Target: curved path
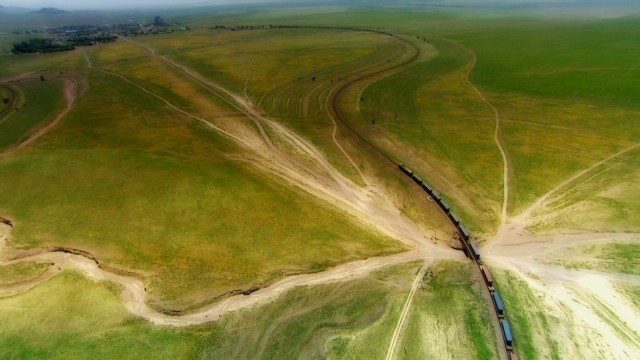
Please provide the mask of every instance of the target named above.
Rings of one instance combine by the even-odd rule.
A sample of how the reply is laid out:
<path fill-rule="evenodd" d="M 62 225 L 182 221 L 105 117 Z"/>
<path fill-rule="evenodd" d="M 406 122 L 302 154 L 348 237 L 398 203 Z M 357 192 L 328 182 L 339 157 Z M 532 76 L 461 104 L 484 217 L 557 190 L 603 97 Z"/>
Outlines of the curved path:
<path fill-rule="evenodd" d="M 290 276 L 284 278 L 267 287 L 258 290 L 247 295 L 235 295 L 227 298 L 217 303 L 203 308 L 195 312 L 178 316 L 164 314 L 147 306 L 145 301 L 146 295 L 146 287 L 141 281 L 134 278 L 120 275 L 103 269 L 97 261 L 86 256 L 79 255 L 64 251 L 52 251 L 12 260 L 0 261 L 0 266 L 8 266 L 26 262 L 41 261 L 52 262 L 50 269 L 46 274 L 35 280 L 18 286 L 13 286 L 9 289 L 0 287 L 0 296 L 15 295 L 26 291 L 65 270 L 78 270 L 91 279 L 108 281 L 120 285 L 122 289 L 121 296 L 128 311 L 153 323 L 161 325 L 180 326 L 188 326 L 201 324 L 219 319 L 222 315 L 241 309 L 271 301 L 286 292 L 296 287 L 317 285 L 350 280 L 365 276 L 372 272 L 388 266 L 419 260 L 424 256 L 416 250 L 390 256 L 370 258 L 341 265 L 322 272 Z M 9 236 L 10 227 L 0 224 L 0 232 L 4 227 L 4 234 L 0 238 L 0 258 L 2 258 L 2 250 Z"/>
<path fill-rule="evenodd" d="M 9 97 L 7 98 L 7 102 L 1 105 L 5 107 L 0 113 L 0 123 L 4 122 L 15 110 L 18 99 L 18 94 L 17 90 L 5 83 L 0 83 L 0 87 L 5 88 L 9 93 Z M 2 99 L 4 103 L 5 99 Z"/>
<path fill-rule="evenodd" d="M 28 137 L 14 145 L 0 152 L 0 159 L 16 151 L 29 145 L 46 133 L 59 123 L 61 119 L 65 117 L 72 108 L 76 98 L 77 88 L 77 80 L 70 77 L 56 77 L 65 81 L 65 86 L 64 91 L 66 102 L 65 108 L 53 119 L 45 125 L 29 135 Z"/>
<path fill-rule="evenodd" d="M 402 310 L 401 315 L 398 321 L 393 334 L 392 339 L 388 348 L 385 360 L 389 360 L 393 359 L 402 331 L 404 331 L 404 325 L 409 313 L 410 308 L 413 301 L 414 296 L 421 284 L 427 269 L 430 264 L 425 263 L 418 271 L 412 285 Z"/>
<path fill-rule="evenodd" d="M 472 62 L 468 69 L 465 77 L 466 81 L 473 89 L 486 105 L 494 112 L 495 120 L 494 141 L 499 150 L 500 151 L 503 163 L 503 197 L 500 221 L 501 225 L 505 224 L 508 218 L 509 181 L 509 163 L 507 155 L 499 137 L 501 125 L 501 117 L 498 110 L 470 80 L 470 75 L 476 66 L 477 58 L 474 52 L 466 46 L 456 43 L 465 49 L 472 57 Z"/>

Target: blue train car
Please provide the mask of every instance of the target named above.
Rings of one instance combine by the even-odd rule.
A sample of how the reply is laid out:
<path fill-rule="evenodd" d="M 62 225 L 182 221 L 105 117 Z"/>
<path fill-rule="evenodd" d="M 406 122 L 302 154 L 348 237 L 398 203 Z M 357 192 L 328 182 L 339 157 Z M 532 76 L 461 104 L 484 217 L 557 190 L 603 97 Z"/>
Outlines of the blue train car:
<path fill-rule="evenodd" d="M 500 322 L 504 337 L 506 345 L 508 350 L 512 349 L 514 344 L 514 340 L 508 320 L 504 319 L 501 319 Z"/>
<path fill-rule="evenodd" d="M 440 205 L 448 214 L 450 210 L 450 207 L 448 203 L 443 199 L 440 201 Z"/>
<path fill-rule="evenodd" d="M 453 212 L 449 212 L 449 216 L 454 223 L 456 224 L 460 224 L 460 220 L 458 216 Z"/>
<path fill-rule="evenodd" d="M 480 252 L 476 244 L 472 243 L 470 243 L 470 245 L 472 253 L 473 258 L 477 259 L 475 260 L 480 260 Z"/>
<path fill-rule="evenodd" d="M 492 299 L 494 303 L 497 313 L 500 318 L 504 318 L 505 308 L 503 301 L 501 297 L 497 291 L 495 291 L 491 293 Z"/>
<path fill-rule="evenodd" d="M 458 227 L 462 236 L 465 241 L 469 241 L 470 237 L 471 237 L 470 233 L 463 224 L 459 224 L 459 227 Z"/>
<path fill-rule="evenodd" d="M 423 181 L 422 186 L 422 188 L 430 194 L 434 191 L 433 190 L 427 183 Z"/>
<path fill-rule="evenodd" d="M 420 186 L 423 182 L 421 178 L 416 175 L 415 176 L 415 172 L 412 177 L 416 183 L 420 184 Z"/>
<path fill-rule="evenodd" d="M 414 173 L 404 165 L 402 164 L 400 164 L 398 165 L 401 171 L 407 175 L 410 176 Z"/>

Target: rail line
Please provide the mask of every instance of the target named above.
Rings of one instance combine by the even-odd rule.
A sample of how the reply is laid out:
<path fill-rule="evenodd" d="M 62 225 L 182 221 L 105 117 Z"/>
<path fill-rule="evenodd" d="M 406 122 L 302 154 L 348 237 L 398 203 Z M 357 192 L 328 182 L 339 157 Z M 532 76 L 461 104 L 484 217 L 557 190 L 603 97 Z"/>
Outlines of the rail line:
<path fill-rule="evenodd" d="M 480 252 L 476 244 L 471 242 L 471 233 L 466 229 L 457 215 L 451 209 L 448 203 L 441 197 L 440 193 L 425 182 L 408 168 L 394 159 L 367 139 L 348 123 L 339 110 L 338 101 L 345 90 L 355 83 L 384 73 L 393 71 L 409 64 L 418 59 L 420 55 L 420 49 L 414 44 L 396 35 L 378 30 L 338 27 L 340 29 L 359 31 L 368 31 L 394 37 L 415 50 L 412 56 L 401 62 L 374 72 L 348 80 L 342 84 L 331 94 L 331 109 L 333 114 L 349 131 L 382 157 L 398 168 L 406 175 L 413 179 L 439 206 L 457 230 L 464 252 L 475 264 L 483 278 L 488 292 L 492 300 L 494 313 L 497 319 L 502 335 L 502 344 L 505 352 L 510 360 L 519 359 L 513 335 L 504 304 L 501 297 L 494 287 L 494 280 L 488 268 L 482 262 Z"/>

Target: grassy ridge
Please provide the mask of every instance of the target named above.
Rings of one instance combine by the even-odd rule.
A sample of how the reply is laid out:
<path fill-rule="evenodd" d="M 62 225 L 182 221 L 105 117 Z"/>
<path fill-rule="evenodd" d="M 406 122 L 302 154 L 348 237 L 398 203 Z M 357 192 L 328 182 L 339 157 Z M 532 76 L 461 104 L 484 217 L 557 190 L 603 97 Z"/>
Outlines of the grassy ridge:
<path fill-rule="evenodd" d="M 63 82 L 58 80 L 49 80 L 47 81 L 33 81 L 20 84 L 20 89 L 26 99 L 19 109 L 6 119 L 0 123 L 0 151 L 5 149 L 13 145 L 26 138 L 41 125 L 51 121 L 57 114 L 57 113 L 64 105 Z"/>
<path fill-rule="evenodd" d="M 51 264 L 46 262 L 30 262 L 28 263 L 22 263 L 5 266 L 0 266 L 0 286 L 8 286 L 25 282 L 35 279 L 47 271 Z"/>

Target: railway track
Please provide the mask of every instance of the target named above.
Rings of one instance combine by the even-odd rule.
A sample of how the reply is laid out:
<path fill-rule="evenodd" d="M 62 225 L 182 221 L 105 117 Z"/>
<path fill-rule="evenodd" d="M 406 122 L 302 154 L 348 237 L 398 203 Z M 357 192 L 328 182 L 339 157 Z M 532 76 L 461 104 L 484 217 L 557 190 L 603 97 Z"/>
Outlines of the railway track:
<path fill-rule="evenodd" d="M 414 180 L 429 196 L 435 200 L 456 229 L 464 252 L 475 264 L 483 278 L 493 304 L 493 310 L 502 334 L 502 343 L 504 352 L 510 360 L 519 359 L 515 344 L 515 342 L 501 297 L 494 287 L 494 281 L 488 269 L 482 262 L 479 250 L 475 244 L 471 242 L 471 235 L 458 218 L 451 210 L 449 205 L 442 198 L 439 193 L 402 164 L 395 160 L 361 134 L 347 122 L 340 110 L 338 104 L 340 98 L 348 88 L 357 82 L 399 69 L 410 64 L 418 59 L 420 55 L 420 49 L 414 44 L 394 34 L 377 30 L 338 27 L 338 29 L 373 32 L 396 38 L 414 50 L 414 54 L 403 61 L 367 74 L 347 80 L 330 93 L 331 113 L 336 118 L 354 135 L 380 156 Z M 326 27 L 303 27 L 307 28 L 328 28 Z"/>

